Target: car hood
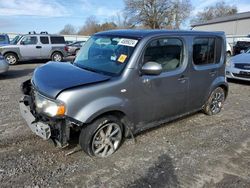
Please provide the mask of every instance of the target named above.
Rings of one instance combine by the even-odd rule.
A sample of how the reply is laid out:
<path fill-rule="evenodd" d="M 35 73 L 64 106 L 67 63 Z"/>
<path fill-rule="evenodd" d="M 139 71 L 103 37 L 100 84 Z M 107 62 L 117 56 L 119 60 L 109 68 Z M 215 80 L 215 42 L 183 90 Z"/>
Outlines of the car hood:
<path fill-rule="evenodd" d="M 69 63 L 49 62 L 48 63 L 37 68 L 36 69 L 32 78 L 32 83 L 37 90 L 44 95 L 48 97 L 53 98 L 55 99 L 58 95 L 58 94 L 64 90 L 75 87 L 101 82 L 109 80 L 112 77 L 93 72 L 87 71 Z"/>
<path fill-rule="evenodd" d="M 0 45 L 0 48 L 17 48 L 19 46 L 15 45 L 8 44 L 4 45 Z"/>
<path fill-rule="evenodd" d="M 231 61 L 234 63 L 244 63 L 248 64 L 249 63 L 250 65 L 250 53 L 242 53 L 244 54 L 240 54 L 235 56 L 231 58 Z"/>

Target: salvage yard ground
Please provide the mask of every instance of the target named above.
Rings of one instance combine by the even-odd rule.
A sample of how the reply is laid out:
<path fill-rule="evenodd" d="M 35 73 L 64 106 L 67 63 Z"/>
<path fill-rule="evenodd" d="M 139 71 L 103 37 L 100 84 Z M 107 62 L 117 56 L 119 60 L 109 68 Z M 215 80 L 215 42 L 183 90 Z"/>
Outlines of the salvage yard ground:
<path fill-rule="evenodd" d="M 9 72 L 5 75 L 0 75 L 0 187 L 80 187 L 219 187 L 231 188 L 250 187 L 250 84 L 243 82 L 229 82 L 230 90 L 224 108 L 221 113 L 215 116 L 208 116 L 198 113 L 137 135 L 135 144 L 130 140 L 125 140 L 121 147 L 114 155 L 103 159 L 91 158 L 81 151 L 68 156 L 64 156 L 73 148 L 58 149 L 54 147 L 52 143 L 44 141 L 33 134 L 19 114 L 18 102 L 21 96 L 20 83 L 30 78 L 35 67 L 42 65 L 29 62 L 10 67 Z"/>

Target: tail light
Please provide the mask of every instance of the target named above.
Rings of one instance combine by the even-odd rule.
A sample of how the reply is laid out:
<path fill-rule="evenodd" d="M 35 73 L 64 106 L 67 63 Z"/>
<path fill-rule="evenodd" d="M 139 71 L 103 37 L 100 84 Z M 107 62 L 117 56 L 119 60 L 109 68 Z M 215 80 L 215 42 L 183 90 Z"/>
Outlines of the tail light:
<path fill-rule="evenodd" d="M 64 50 L 68 52 L 69 49 L 67 45 L 66 47 L 65 45 Z"/>

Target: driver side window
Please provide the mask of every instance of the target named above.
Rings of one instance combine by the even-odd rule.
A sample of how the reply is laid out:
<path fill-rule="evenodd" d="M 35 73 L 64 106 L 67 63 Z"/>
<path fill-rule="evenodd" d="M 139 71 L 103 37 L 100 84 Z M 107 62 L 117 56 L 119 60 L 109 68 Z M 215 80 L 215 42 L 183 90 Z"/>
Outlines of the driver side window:
<path fill-rule="evenodd" d="M 37 44 L 37 37 L 35 36 L 25 36 L 22 40 L 22 44 L 27 45 L 32 45 Z"/>
<path fill-rule="evenodd" d="M 162 65 L 163 72 L 166 72 L 174 70 L 181 66 L 182 61 L 183 45 L 181 40 L 180 39 L 172 38 L 164 38 L 160 39 L 157 39 L 150 42 L 146 49 L 144 56 L 144 63 L 151 61 L 156 62 Z"/>

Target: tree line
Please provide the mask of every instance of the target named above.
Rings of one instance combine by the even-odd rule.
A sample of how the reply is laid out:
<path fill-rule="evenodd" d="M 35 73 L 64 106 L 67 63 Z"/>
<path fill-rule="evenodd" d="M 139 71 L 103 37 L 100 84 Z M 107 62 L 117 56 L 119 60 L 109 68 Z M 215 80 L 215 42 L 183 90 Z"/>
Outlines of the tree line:
<path fill-rule="evenodd" d="M 95 16 L 91 16 L 86 19 L 84 24 L 81 28 L 77 29 L 72 25 L 70 24 L 65 25 L 63 29 L 60 32 L 60 34 L 69 34 L 90 35 L 97 32 L 106 30 L 115 29 L 134 28 L 157 29 L 180 29 L 182 24 L 186 23 L 189 19 L 191 24 L 203 23 L 212 19 L 224 16 L 232 15 L 238 12 L 237 7 L 235 6 L 228 5 L 223 1 L 219 2 L 214 5 L 206 7 L 201 11 L 198 12 L 195 16 L 191 17 L 191 12 L 194 8 L 190 1 L 191 0 L 124 0 L 125 7 L 123 13 L 112 17 L 107 21 L 103 23 L 99 23 Z"/>

